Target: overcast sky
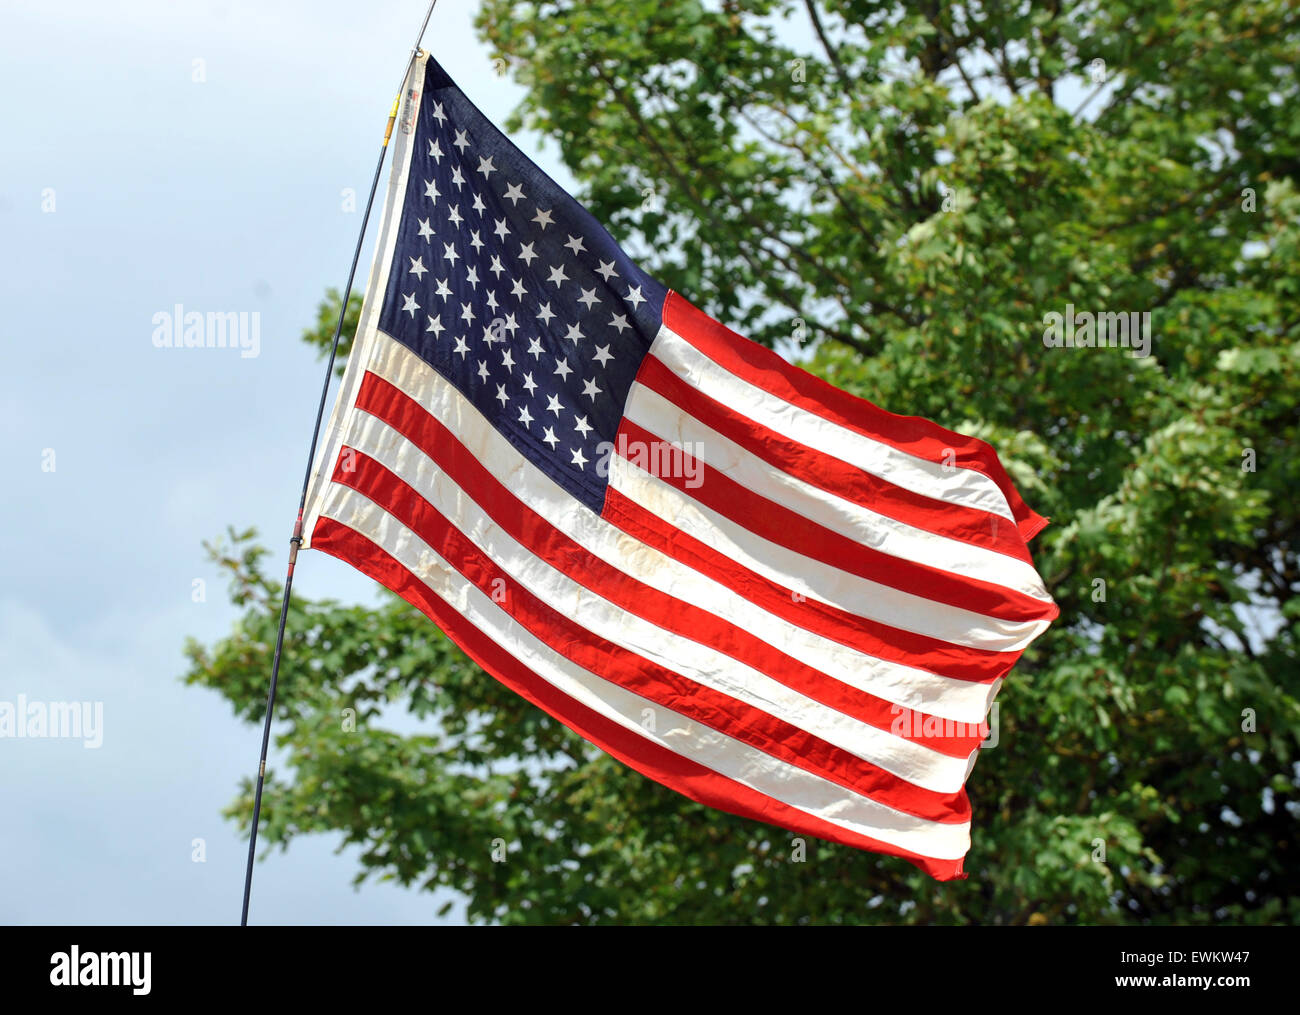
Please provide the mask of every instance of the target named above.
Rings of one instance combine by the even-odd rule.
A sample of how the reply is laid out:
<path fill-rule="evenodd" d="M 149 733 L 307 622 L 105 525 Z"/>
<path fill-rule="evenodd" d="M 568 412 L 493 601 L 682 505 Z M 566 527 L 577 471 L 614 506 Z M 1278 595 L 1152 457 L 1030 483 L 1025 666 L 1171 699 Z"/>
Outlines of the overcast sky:
<path fill-rule="evenodd" d="M 261 729 L 238 723 L 216 693 L 180 684 L 186 635 L 210 642 L 227 631 L 236 615 L 200 545 L 230 525 L 257 526 L 276 554 L 270 570 L 279 575 L 296 505 L 323 368 L 299 338 L 327 287 L 343 285 L 361 214 L 344 210 L 347 187 L 363 206 L 386 116 L 425 6 L 424 0 L 92 3 L 7 0 L 0 53 L 0 288 L 6 320 L 0 387 L 4 489 L 0 508 L 0 702 L 103 702 L 102 746 L 71 739 L 0 738 L 0 923 L 237 923 L 247 841 L 219 813 L 256 766 Z M 338 839 L 315 837 L 257 865 L 252 923 L 428 923 L 445 897 L 375 883 L 354 891 L 355 850 L 335 855 Z M 442 0 L 424 41 L 481 109 L 500 124 L 521 94 L 494 73 L 490 53 L 471 30 L 474 3 Z M 153 344 L 154 316 L 180 304 L 187 310 L 260 313 L 260 350 L 255 358 L 230 349 L 159 349 Z M 373 583 L 329 557 L 307 553 L 294 582 L 304 595 L 376 602 Z M 571 184 L 550 148 L 527 136 L 515 140 L 564 186 Z M 194 839 L 205 840 L 207 862 L 193 862 Z M 194 580 L 206 581 L 206 602 L 193 602 Z M 357 285 L 369 271 L 368 242 Z"/>

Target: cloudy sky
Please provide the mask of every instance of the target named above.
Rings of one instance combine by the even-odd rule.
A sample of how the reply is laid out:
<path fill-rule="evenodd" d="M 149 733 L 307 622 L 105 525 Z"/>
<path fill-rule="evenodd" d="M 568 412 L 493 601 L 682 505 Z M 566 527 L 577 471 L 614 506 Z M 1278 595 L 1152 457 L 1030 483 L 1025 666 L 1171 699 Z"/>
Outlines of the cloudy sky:
<path fill-rule="evenodd" d="M 0 736 L 0 865 L 6 872 L 0 923 L 237 923 L 247 841 L 218 814 L 256 765 L 261 729 L 238 723 L 215 693 L 181 685 L 185 636 L 211 641 L 227 631 L 236 615 L 200 546 L 230 525 L 257 526 L 283 566 L 323 369 L 299 337 L 327 287 L 343 285 L 361 217 L 345 199 L 349 187 L 362 207 L 389 107 L 425 8 L 424 0 L 92 3 L 8 0 L 0 43 L 0 292 L 5 306 L 5 368 L 0 373 L 0 457 L 6 479 L 0 509 L 0 709 L 7 702 L 103 702 L 102 745 L 92 749 L 79 740 Z M 338 839 L 315 838 L 273 855 L 256 869 L 251 920 L 258 923 L 429 923 L 444 897 L 374 883 L 354 891 L 355 852 L 336 853 Z M 442 0 L 424 41 L 484 112 L 499 124 L 521 96 L 494 72 L 490 51 L 473 36 L 473 3 Z M 159 349 L 152 343 L 154 314 L 184 309 L 259 313 L 259 355 L 228 349 Z M 372 583 L 331 558 L 309 553 L 300 561 L 295 587 L 310 596 L 375 601 Z M 571 184 L 550 148 L 527 136 L 515 140 L 563 185 Z M 206 601 L 194 602 L 195 580 L 206 581 Z M 194 862 L 195 839 L 204 839 L 206 860 Z M 368 242 L 358 278 L 370 267 Z"/>

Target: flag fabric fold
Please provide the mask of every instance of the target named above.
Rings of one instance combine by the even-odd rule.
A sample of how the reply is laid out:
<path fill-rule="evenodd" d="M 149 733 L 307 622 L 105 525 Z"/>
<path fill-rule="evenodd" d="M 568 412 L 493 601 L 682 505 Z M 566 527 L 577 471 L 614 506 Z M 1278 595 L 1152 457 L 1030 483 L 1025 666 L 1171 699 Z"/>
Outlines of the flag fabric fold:
<path fill-rule="evenodd" d="M 972 818 L 965 787 L 1000 681 L 1057 614 L 1026 546 L 1046 522 L 1024 504 L 990 446 L 917 418 L 897 416 L 830 386 L 716 322 L 640 269 L 592 216 L 544 174 L 480 113 L 431 57 L 421 53 L 405 83 L 387 198 L 356 341 L 313 471 L 304 522 L 304 545 L 334 555 L 369 575 L 424 612 L 489 674 L 635 770 L 702 803 L 803 834 L 905 858 L 940 880 L 962 877 Z"/>

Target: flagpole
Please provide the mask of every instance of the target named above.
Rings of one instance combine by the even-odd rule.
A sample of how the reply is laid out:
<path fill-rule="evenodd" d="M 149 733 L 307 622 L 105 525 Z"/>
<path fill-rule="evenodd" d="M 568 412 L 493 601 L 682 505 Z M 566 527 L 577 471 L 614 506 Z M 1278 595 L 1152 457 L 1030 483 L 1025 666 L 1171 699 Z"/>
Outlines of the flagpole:
<path fill-rule="evenodd" d="M 290 541 L 290 549 L 276 640 L 263 730 L 245 878 L 240 925 L 247 926 L 247 922 L 264 779 L 285 630 L 297 553 L 302 543 L 303 517 L 319 435 L 334 365 L 367 227 L 392 131 L 408 75 L 419 54 L 419 47 L 437 1 L 431 0 L 404 72 L 389 116 L 346 283 L 343 292 L 342 303 L 323 381 L 300 497 L 297 516 Z"/>

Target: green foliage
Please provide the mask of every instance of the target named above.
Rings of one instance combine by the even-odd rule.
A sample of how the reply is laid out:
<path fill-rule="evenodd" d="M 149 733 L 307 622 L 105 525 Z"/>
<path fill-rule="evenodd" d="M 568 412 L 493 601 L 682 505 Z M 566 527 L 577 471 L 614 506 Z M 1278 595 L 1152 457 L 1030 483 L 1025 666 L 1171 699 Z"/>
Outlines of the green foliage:
<path fill-rule="evenodd" d="M 319 308 L 315 326 L 304 331 L 303 340 L 318 349 L 322 357 L 328 357 L 338 328 L 341 305 L 341 295 L 338 289 L 329 288 Z M 362 305 L 362 295 L 353 291 L 349 296 L 348 304 L 339 336 L 339 343 L 335 373 L 341 377 L 357 331 Z"/>
<path fill-rule="evenodd" d="M 586 0 L 582 4 L 486 0 L 479 26 L 529 91 L 516 120 L 557 141 L 590 206 L 661 278 L 712 314 L 766 344 L 803 340 L 812 370 L 894 412 L 926 416 L 992 442 L 1031 503 L 1054 520 L 1034 551 L 1063 616 L 1014 669 L 1001 695 L 999 746 L 983 752 L 969 783 L 976 818 L 969 881 L 936 885 L 904 863 L 810 840 L 802 863 L 786 833 L 699 807 L 618 765 L 482 674 L 413 610 L 389 597 L 376 609 L 296 598 L 290 618 L 277 727 L 292 768 L 267 788 L 266 837 L 279 845 L 308 832 L 339 830 L 364 849 L 364 873 L 465 892 L 473 918 L 506 922 L 949 923 L 1297 922 L 1296 864 L 1300 491 L 1300 94 L 1296 80 L 1300 14 L 1281 0 L 1228 6 L 1207 2 L 892 5 L 844 0 L 704 4 L 695 0 Z M 248 532 L 218 552 L 244 614 L 232 635 L 209 648 L 191 644 L 188 680 L 221 692 L 244 719 L 257 720 L 264 700 L 279 599 Z M 1152 354 L 1044 346 L 1044 314 L 1077 310 L 1151 312 Z M 424 737 L 384 731 L 380 708 L 405 709 L 426 721 Z M 311 342 L 328 344 L 339 306 L 333 293 Z M 230 812 L 247 822 L 251 786 Z M 505 863 L 492 861 L 494 839 L 509 846 Z"/>

